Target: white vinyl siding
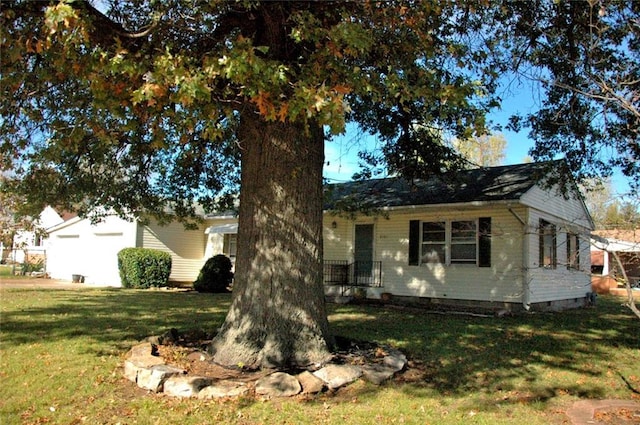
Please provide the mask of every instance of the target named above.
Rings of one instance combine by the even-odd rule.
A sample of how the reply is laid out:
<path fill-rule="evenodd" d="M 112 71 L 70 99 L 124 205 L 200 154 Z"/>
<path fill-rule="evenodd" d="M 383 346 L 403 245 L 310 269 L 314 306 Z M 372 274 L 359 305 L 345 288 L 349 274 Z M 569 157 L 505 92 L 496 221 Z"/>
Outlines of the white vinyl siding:
<path fill-rule="evenodd" d="M 329 214 L 325 214 L 323 218 L 323 241 L 324 261 L 343 260 L 353 261 L 353 245 L 355 228 L 352 220 L 347 219 Z"/>
<path fill-rule="evenodd" d="M 528 268 L 528 280 L 529 302 L 534 303 L 580 298 L 585 297 L 591 290 L 589 241 L 590 229 L 575 223 L 582 223 L 579 216 L 574 218 L 568 217 L 561 218 L 552 215 L 545 209 L 531 209 L 529 215 L 528 248 L 530 254 Z M 540 264 L 540 243 L 539 226 L 540 220 L 553 224 L 556 232 L 555 242 L 557 267 L 550 268 Z M 579 245 L 579 257 L 577 262 L 580 266 L 576 269 L 565 267 L 569 262 L 567 246 L 567 234 L 577 235 L 580 240 Z"/>
<path fill-rule="evenodd" d="M 332 216 L 325 216 L 324 236 L 325 260 L 352 260 L 352 232 L 355 224 L 375 222 L 374 247 L 374 261 L 382 261 L 382 272 L 383 290 L 400 296 L 409 296 L 507 302 L 521 302 L 522 288 L 522 226 L 504 205 L 494 208 L 470 208 L 466 210 L 455 211 L 449 207 L 449 212 L 438 208 L 395 210 L 389 213 L 388 217 L 369 218 L 355 221 Z M 408 266 L 409 222 L 415 220 L 430 222 L 475 221 L 480 217 L 492 217 L 491 267 L 483 267 L 467 264 L 423 264 L 419 266 Z M 333 221 L 337 222 L 335 228 L 330 225 Z"/>
<path fill-rule="evenodd" d="M 555 193 L 555 189 L 551 189 L 546 191 L 534 185 L 521 199 L 521 203 L 544 212 L 550 217 L 556 217 L 561 220 L 566 221 L 579 228 L 588 229 L 592 228 L 592 222 L 587 210 L 582 200 L 573 197 L 565 198 L 563 195 Z"/>
<path fill-rule="evenodd" d="M 170 253 L 172 258 L 172 267 L 170 276 L 170 280 L 180 282 L 191 282 L 195 280 L 202 266 L 206 260 L 204 257 L 205 251 L 206 236 L 204 232 L 204 227 L 193 230 L 186 230 L 182 224 L 178 223 L 172 223 L 166 226 L 162 226 L 155 224 L 150 224 L 141 228 L 140 243 L 141 247 L 161 250 Z"/>

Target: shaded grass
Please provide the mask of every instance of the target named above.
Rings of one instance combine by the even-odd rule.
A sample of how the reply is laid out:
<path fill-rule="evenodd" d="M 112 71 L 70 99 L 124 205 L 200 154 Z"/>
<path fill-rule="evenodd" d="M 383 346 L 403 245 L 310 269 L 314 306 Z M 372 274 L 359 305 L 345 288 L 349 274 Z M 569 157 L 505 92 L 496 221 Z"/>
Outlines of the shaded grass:
<path fill-rule="evenodd" d="M 138 340 L 173 327 L 183 330 L 214 330 L 222 324 L 231 299 L 229 295 L 111 289 L 35 290 L 1 289 L 0 424 L 58 423 L 187 424 L 218 423 L 332 423 L 375 424 L 398 423 L 479 424 L 522 423 L 533 424 L 564 423 L 563 407 L 580 398 L 635 398 L 640 388 L 640 322 L 614 298 L 600 298 L 597 308 L 555 313 L 498 318 L 486 318 L 432 314 L 418 310 L 358 305 L 330 305 L 330 323 L 335 334 L 355 339 L 375 341 L 395 346 L 405 351 L 417 366 L 381 388 L 362 382 L 336 392 L 311 397 L 263 402 L 247 397 L 229 401 L 178 400 L 144 392 L 122 378 L 121 367 L 125 352 Z"/>

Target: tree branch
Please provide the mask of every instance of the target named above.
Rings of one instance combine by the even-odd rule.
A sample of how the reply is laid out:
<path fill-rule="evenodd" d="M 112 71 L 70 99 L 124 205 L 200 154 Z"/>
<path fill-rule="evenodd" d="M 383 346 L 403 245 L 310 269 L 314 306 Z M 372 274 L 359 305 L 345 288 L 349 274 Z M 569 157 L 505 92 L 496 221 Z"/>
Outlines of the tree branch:
<path fill-rule="evenodd" d="M 615 259 L 617 264 L 620 269 L 624 279 L 626 288 L 627 295 L 628 299 L 626 304 L 637 317 L 640 318 L 640 311 L 635 304 L 633 292 L 631 289 L 630 282 L 622 263 L 617 252 L 613 251 L 611 252 Z"/>
<path fill-rule="evenodd" d="M 603 82 L 594 81 L 594 83 L 600 87 L 603 92 L 608 93 L 608 96 L 585 91 L 571 85 L 555 81 L 551 81 L 544 79 L 539 80 L 545 84 L 552 85 L 596 100 L 600 100 L 608 102 L 616 102 L 621 105 L 624 109 L 633 114 L 636 118 L 640 119 L 640 111 L 630 102 L 625 98 L 617 94 L 608 86 Z"/>

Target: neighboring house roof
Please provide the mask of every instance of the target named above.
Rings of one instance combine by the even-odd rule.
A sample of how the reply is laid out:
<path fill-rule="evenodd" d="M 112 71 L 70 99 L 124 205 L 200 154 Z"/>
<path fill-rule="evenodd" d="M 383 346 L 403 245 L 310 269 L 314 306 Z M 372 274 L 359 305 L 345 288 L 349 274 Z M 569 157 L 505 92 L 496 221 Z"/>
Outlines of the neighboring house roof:
<path fill-rule="evenodd" d="M 617 229 L 610 230 L 600 230 L 592 232 L 592 243 L 595 248 L 612 252 L 640 252 L 640 229 L 623 230 Z"/>
<path fill-rule="evenodd" d="M 63 222 L 49 228 L 47 230 L 48 233 L 52 233 L 60 230 L 74 224 L 83 220 L 83 218 L 77 215 Z"/>
<path fill-rule="evenodd" d="M 465 170 L 432 177 L 426 180 L 418 179 L 411 181 L 398 177 L 360 181 L 328 185 L 325 209 L 334 209 L 347 206 L 349 202 L 362 207 L 375 208 L 417 205 L 425 205 L 516 200 L 520 199 L 525 193 L 540 181 L 548 167 L 549 163 L 528 163 L 522 164 Z"/>

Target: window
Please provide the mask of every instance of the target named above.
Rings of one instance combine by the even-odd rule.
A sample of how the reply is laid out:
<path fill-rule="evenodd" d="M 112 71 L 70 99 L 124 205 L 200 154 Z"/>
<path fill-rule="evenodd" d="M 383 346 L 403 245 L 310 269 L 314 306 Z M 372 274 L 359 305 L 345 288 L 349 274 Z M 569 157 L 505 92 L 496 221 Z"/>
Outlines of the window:
<path fill-rule="evenodd" d="M 451 263 L 476 263 L 477 255 L 477 242 L 476 221 L 453 221 L 451 224 Z"/>
<path fill-rule="evenodd" d="M 237 247 L 237 234 L 224 234 L 223 251 L 224 254 L 232 258 L 236 257 Z"/>
<path fill-rule="evenodd" d="M 422 226 L 422 240 L 421 263 L 444 263 L 446 260 L 446 222 L 425 222 Z"/>
<path fill-rule="evenodd" d="M 567 268 L 571 270 L 579 270 L 580 266 L 580 253 L 579 240 L 578 235 L 571 233 L 567 233 Z"/>
<path fill-rule="evenodd" d="M 489 267 L 491 262 L 491 218 L 480 218 L 476 220 L 422 222 L 418 220 L 410 220 L 409 245 L 409 265 L 430 264 L 475 264 L 481 267 Z"/>
<path fill-rule="evenodd" d="M 556 226 L 542 219 L 539 222 L 539 263 L 540 267 L 549 268 L 556 268 L 557 264 L 556 235 Z"/>

